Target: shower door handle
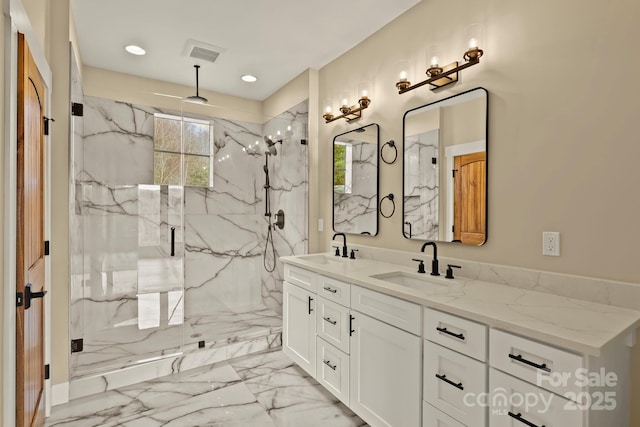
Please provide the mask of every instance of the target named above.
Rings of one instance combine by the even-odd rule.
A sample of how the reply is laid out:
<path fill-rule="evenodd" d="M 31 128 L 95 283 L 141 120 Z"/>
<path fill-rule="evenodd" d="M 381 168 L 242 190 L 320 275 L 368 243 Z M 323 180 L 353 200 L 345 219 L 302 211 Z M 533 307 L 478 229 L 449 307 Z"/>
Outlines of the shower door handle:
<path fill-rule="evenodd" d="M 171 252 L 170 254 L 172 257 L 175 256 L 175 227 L 171 227 Z"/>

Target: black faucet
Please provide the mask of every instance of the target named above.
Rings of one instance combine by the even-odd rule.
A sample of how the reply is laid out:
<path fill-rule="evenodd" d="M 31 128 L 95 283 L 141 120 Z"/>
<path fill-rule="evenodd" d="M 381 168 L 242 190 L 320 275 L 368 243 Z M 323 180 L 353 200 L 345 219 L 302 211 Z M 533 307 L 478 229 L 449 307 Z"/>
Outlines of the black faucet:
<path fill-rule="evenodd" d="M 343 238 L 342 257 L 347 258 L 348 256 L 347 252 L 346 235 L 343 233 L 335 233 L 332 238 L 332 240 L 335 240 L 336 236 L 342 236 Z"/>
<path fill-rule="evenodd" d="M 431 273 L 430 274 L 434 276 L 439 276 L 439 265 L 437 257 L 437 247 L 436 243 L 432 241 L 428 241 L 423 244 L 421 248 L 421 252 L 424 252 L 426 247 L 429 246 L 433 246 L 433 256 Z"/>

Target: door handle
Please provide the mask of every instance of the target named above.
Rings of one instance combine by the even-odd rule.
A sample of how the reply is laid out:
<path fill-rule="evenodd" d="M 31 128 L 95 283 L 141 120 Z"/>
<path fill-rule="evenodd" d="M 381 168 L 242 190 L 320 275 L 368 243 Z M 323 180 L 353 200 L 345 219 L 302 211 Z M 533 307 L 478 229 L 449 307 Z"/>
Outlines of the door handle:
<path fill-rule="evenodd" d="M 30 308 L 31 306 L 31 300 L 37 298 L 42 298 L 46 295 L 47 291 L 37 292 L 32 292 L 31 290 L 31 286 L 33 286 L 29 283 L 25 285 L 25 293 L 24 302 L 25 310 Z"/>
<path fill-rule="evenodd" d="M 313 311 L 312 306 L 312 301 L 314 300 L 313 298 L 309 296 L 308 299 L 308 314 L 310 315 L 312 312 Z"/>
<path fill-rule="evenodd" d="M 175 256 L 175 227 L 171 227 L 171 254 L 170 254 L 172 257 Z"/>

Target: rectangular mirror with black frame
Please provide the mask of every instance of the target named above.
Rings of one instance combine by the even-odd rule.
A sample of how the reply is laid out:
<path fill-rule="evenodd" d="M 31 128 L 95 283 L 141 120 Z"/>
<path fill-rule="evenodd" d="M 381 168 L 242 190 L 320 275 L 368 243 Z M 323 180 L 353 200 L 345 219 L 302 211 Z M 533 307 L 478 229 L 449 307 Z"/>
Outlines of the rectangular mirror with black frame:
<path fill-rule="evenodd" d="M 335 232 L 357 234 L 376 235 L 378 231 L 378 176 L 379 126 L 375 124 L 370 124 L 336 136 L 333 141 L 333 228 Z"/>
<path fill-rule="evenodd" d="M 403 235 L 410 239 L 452 242 L 478 246 L 485 243 L 487 236 L 487 171 L 488 113 L 488 92 L 483 88 L 477 88 L 407 111 L 403 117 Z"/>

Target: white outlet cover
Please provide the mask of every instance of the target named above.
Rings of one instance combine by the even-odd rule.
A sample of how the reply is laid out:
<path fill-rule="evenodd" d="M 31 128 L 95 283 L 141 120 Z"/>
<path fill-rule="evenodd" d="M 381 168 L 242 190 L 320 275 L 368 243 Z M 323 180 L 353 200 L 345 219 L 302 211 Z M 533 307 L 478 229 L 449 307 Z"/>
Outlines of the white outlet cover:
<path fill-rule="evenodd" d="M 322 232 L 323 230 L 323 228 L 324 224 L 323 219 L 318 219 L 318 222 L 317 227 L 319 232 Z"/>
<path fill-rule="evenodd" d="M 542 245 L 542 251 L 543 255 L 550 256 L 560 256 L 560 232 L 543 232 Z"/>

